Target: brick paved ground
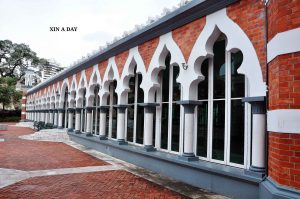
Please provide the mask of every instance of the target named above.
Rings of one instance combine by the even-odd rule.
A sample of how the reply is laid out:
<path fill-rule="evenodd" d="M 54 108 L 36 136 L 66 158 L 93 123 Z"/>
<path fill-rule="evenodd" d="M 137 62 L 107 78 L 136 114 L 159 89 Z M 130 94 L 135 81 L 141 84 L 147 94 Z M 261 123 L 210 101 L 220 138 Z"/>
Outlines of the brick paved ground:
<path fill-rule="evenodd" d="M 67 145 L 63 143 L 49 142 L 44 142 L 25 140 L 19 139 L 18 136 L 23 135 L 30 134 L 34 131 L 32 129 L 19 127 L 9 126 L 7 131 L 0 131 L 0 139 L 4 139 L 6 141 L 0 143 L 0 168 L 4 168 L 24 170 L 26 171 L 31 170 L 42 170 L 47 169 L 68 168 L 75 167 L 96 166 L 109 165 L 106 162 L 99 160 L 94 157 L 82 152 Z"/>
<path fill-rule="evenodd" d="M 4 188 L 0 190 L 0 198 L 6 199 L 11 198 L 32 198 L 30 199 L 39 198 L 98 198 L 102 199 L 111 198 L 170 198 L 187 198 L 187 197 L 141 178 L 134 175 L 126 171 L 101 171 L 103 172 L 98 172 L 78 174 L 70 174 L 54 176 L 38 177 L 33 178 L 22 181 Z"/>
<path fill-rule="evenodd" d="M 101 198 L 99 199 L 113 198 L 187 198 L 187 196 L 194 198 L 205 198 L 222 199 L 227 198 L 207 191 L 195 188 L 150 172 L 92 150 L 72 142 L 55 142 L 28 140 L 19 139 L 18 136 L 34 133 L 33 130 L 29 128 L 9 126 L 8 131 L 0 131 L 0 139 L 4 139 L 4 142 L 0 142 L 0 188 L 0 199 L 21 198 L 29 198 L 33 199 L 38 198 Z M 44 134 L 45 138 L 51 136 L 51 131 L 46 134 Z M 43 132 L 39 132 L 38 136 L 42 136 Z"/>

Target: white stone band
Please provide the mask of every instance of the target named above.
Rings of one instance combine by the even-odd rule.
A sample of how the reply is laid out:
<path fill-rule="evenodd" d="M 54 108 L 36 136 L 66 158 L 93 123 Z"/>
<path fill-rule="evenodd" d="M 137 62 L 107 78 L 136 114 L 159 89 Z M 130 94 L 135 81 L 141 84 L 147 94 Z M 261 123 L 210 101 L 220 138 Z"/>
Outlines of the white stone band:
<path fill-rule="evenodd" d="M 268 43 L 267 48 L 268 59 L 268 63 L 273 60 L 273 59 L 279 55 L 296 52 L 300 51 L 300 28 L 295 28 L 297 29 L 294 29 L 279 33 Z"/>
<path fill-rule="evenodd" d="M 267 130 L 271 132 L 287 133 L 300 134 L 300 110 L 298 109 L 283 109 L 279 110 L 276 110 L 268 111 L 268 123 Z"/>

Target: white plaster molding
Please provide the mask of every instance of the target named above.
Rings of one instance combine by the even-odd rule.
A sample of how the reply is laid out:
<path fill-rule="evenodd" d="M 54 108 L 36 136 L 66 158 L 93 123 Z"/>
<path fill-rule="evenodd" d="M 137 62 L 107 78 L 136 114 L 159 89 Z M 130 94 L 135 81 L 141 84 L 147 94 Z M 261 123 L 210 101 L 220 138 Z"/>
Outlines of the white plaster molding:
<path fill-rule="evenodd" d="M 300 134 L 300 110 L 298 109 L 283 109 L 279 110 L 276 110 L 268 111 L 267 116 L 268 125 L 267 126 L 267 130 L 271 132 L 287 133 Z"/>
<path fill-rule="evenodd" d="M 183 79 L 187 79 L 190 83 L 190 87 L 184 90 L 187 90 L 183 94 L 183 100 L 193 100 L 197 98 L 195 90 L 198 83 L 203 77 L 201 73 L 200 67 L 205 58 L 211 57 L 213 56 L 212 47 L 215 41 L 218 37 L 221 32 L 225 34 L 227 38 L 227 43 L 226 50 L 230 52 L 235 52 L 239 49 L 243 54 L 243 61 L 239 69 L 238 68 L 238 73 L 243 74 L 246 76 L 249 82 L 249 96 L 266 96 L 266 85 L 263 79 L 261 67 L 254 47 L 250 40 L 242 29 L 234 22 L 228 17 L 226 12 L 226 8 L 206 16 L 206 24 L 204 28 L 195 43 L 188 61 L 188 70 L 184 76 L 183 75 L 178 78 Z M 186 78 L 188 74 L 188 78 Z"/>
<path fill-rule="evenodd" d="M 87 91 L 88 106 L 92 106 L 93 104 L 92 100 L 91 102 L 90 99 L 92 97 L 94 97 L 94 89 L 95 85 L 99 84 L 100 86 L 102 82 L 101 80 L 101 76 L 100 73 L 98 69 L 98 65 L 97 64 L 93 66 L 93 71 L 90 78 L 89 83 L 89 85 Z"/>
<path fill-rule="evenodd" d="M 78 85 L 77 90 L 76 94 L 77 93 L 76 97 L 75 101 L 76 99 L 76 106 L 79 107 L 81 106 L 81 104 L 77 102 L 81 101 L 80 102 L 82 101 L 82 93 L 81 93 L 84 88 L 87 88 L 87 80 L 85 72 L 85 70 L 82 70 L 81 73 L 80 79 Z"/>
<path fill-rule="evenodd" d="M 110 57 L 108 61 L 108 64 L 105 71 L 102 83 L 102 88 L 99 93 L 100 99 L 101 106 L 102 105 L 106 105 L 106 98 L 109 92 L 109 85 L 111 81 L 116 80 L 118 85 L 119 83 L 119 74 L 117 66 L 115 61 L 115 57 Z"/>
<path fill-rule="evenodd" d="M 295 28 L 297 29 L 294 29 L 279 33 L 268 43 L 267 47 L 267 51 L 268 63 L 270 62 L 276 57 L 283 54 L 286 54 L 300 51 L 300 28 Z"/>
<path fill-rule="evenodd" d="M 144 99 L 146 103 L 149 102 L 153 102 L 154 98 L 154 94 L 156 89 L 159 88 L 159 84 L 157 80 L 158 75 L 159 71 L 160 71 L 165 68 L 165 59 L 168 53 L 172 54 L 171 55 L 171 58 L 170 65 L 174 65 L 175 64 L 179 65 L 180 70 L 179 74 L 181 74 L 183 70 L 181 66 L 182 63 L 186 63 L 183 55 L 180 49 L 174 40 L 172 36 L 172 32 L 170 32 L 163 35 L 159 37 L 159 43 L 156 49 L 150 62 L 148 70 L 145 76 L 143 76 L 143 81 L 142 79 L 141 87 L 144 91 Z M 179 79 L 178 77 L 177 82 L 178 82 L 184 86 L 185 84 L 185 79 L 188 79 L 188 78 L 183 79 Z"/>
<path fill-rule="evenodd" d="M 66 89 L 68 88 L 68 90 L 70 89 L 69 84 L 68 78 L 65 78 L 63 81 L 61 88 L 61 92 L 60 92 L 61 94 L 59 98 L 59 101 L 60 105 L 59 103 L 60 108 L 63 108 L 63 104 L 65 99 L 63 98 L 65 98 L 65 94 L 64 94 Z"/>
<path fill-rule="evenodd" d="M 77 85 L 76 74 L 73 74 L 71 86 L 71 89 L 69 90 L 73 91 L 77 91 Z"/>
<path fill-rule="evenodd" d="M 136 65 L 136 73 L 141 73 L 143 77 L 143 79 L 146 75 L 146 71 L 144 62 L 138 50 L 138 47 L 135 47 L 129 50 L 129 54 L 124 66 L 122 74 L 120 80 L 117 85 L 116 92 L 118 95 L 118 104 L 126 104 L 127 102 L 127 96 L 129 89 L 129 80 L 134 74 L 134 69 Z"/>
<path fill-rule="evenodd" d="M 73 74 L 72 79 L 70 90 L 70 94 L 69 103 L 75 100 L 75 95 L 77 95 L 77 85 L 76 74 Z M 73 104 L 69 104 L 72 106 L 73 106 Z"/>

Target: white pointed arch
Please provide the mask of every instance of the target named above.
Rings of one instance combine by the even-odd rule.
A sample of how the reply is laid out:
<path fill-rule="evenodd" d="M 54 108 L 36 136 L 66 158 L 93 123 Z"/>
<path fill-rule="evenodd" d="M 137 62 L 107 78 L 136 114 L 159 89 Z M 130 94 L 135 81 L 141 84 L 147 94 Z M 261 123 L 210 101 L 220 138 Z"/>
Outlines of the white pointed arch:
<path fill-rule="evenodd" d="M 73 74 L 72 79 L 71 86 L 70 84 L 70 89 L 69 93 L 70 91 L 69 103 L 70 107 L 74 108 L 74 102 L 76 101 L 77 91 L 77 85 L 76 74 Z"/>
<path fill-rule="evenodd" d="M 55 107 L 58 108 L 59 106 L 59 96 L 61 95 L 60 82 L 58 82 L 54 84 L 55 90 Z"/>
<path fill-rule="evenodd" d="M 76 99 L 75 98 L 76 102 L 76 107 L 81 107 L 82 105 L 83 99 L 83 95 L 84 91 L 87 87 L 88 85 L 86 76 L 85 71 L 84 69 L 82 72 L 81 70 L 81 75 L 78 85 Z"/>
<path fill-rule="evenodd" d="M 63 81 L 63 82 L 61 86 L 61 90 L 60 94 L 61 92 L 59 99 L 59 107 L 62 108 L 63 108 L 63 106 L 65 99 L 65 93 L 67 89 L 69 93 L 70 88 L 69 83 L 68 77 L 67 79 L 66 77 Z"/>
<path fill-rule="evenodd" d="M 227 38 L 227 43 L 226 50 L 230 52 L 235 52 L 239 49 L 243 54 L 243 61 L 237 73 L 243 74 L 247 77 L 249 84 L 249 92 L 248 96 L 266 96 L 266 85 L 263 81 L 262 71 L 255 48 L 246 34 L 240 27 L 227 16 L 226 9 L 225 8 L 206 17 L 206 24 L 204 28 L 195 43 L 190 55 L 188 62 L 188 68 L 185 72 L 180 74 L 177 81 L 182 81 L 186 78 L 185 84 L 185 88 L 189 88 L 183 90 L 183 100 L 193 100 L 197 99 L 195 90 L 198 84 L 203 78 L 200 67 L 205 58 L 213 57 L 213 52 L 212 48 L 215 41 L 220 34 L 221 33 L 225 34 Z"/>
<path fill-rule="evenodd" d="M 135 47 L 129 50 L 129 54 L 124 66 L 122 74 L 119 83 L 117 84 L 116 93 L 117 93 L 119 97 L 118 100 L 118 104 L 126 104 L 127 102 L 127 96 L 129 89 L 129 80 L 134 74 L 134 70 L 136 65 L 136 73 L 138 73 L 142 74 L 143 77 L 146 76 L 146 70 L 144 62 L 138 50 L 138 47 Z"/>
<path fill-rule="evenodd" d="M 97 63 L 96 65 L 93 66 L 93 71 L 90 78 L 89 83 L 89 85 L 87 91 L 87 100 L 88 98 L 87 104 L 88 102 L 87 106 L 91 106 L 93 105 L 93 101 L 95 96 L 94 97 L 94 92 L 95 86 L 99 85 L 99 87 L 102 83 L 101 77 L 98 67 Z"/>
<path fill-rule="evenodd" d="M 49 87 L 48 86 L 47 93 L 47 109 L 50 109 L 50 101 L 51 91 Z"/>
<path fill-rule="evenodd" d="M 55 101 L 56 97 L 55 88 L 53 84 L 51 87 L 50 102 L 50 108 L 53 109 L 55 108 Z"/>
<path fill-rule="evenodd" d="M 186 63 L 183 55 L 179 47 L 174 40 L 172 36 L 172 32 L 167 33 L 167 34 L 160 36 L 159 41 L 159 43 L 156 49 L 150 62 L 150 63 L 147 74 L 144 76 L 141 85 L 141 87 L 144 91 L 145 102 L 153 102 L 154 100 L 154 96 L 155 92 L 159 86 L 158 78 L 159 71 L 160 71 L 165 68 L 165 59 L 169 52 L 171 56 L 170 66 L 179 65 L 179 67 L 182 63 Z M 180 67 L 180 72 L 178 73 L 181 73 L 183 69 Z"/>
<path fill-rule="evenodd" d="M 115 57 L 111 57 L 108 61 L 108 65 L 107 65 L 105 73 L 103 79 L 102 84 L 102 88 L 99 93 L 100 93 L 100 101 L 101 105 L 106 105 L 107 99 L 106 99 L 109 93 L 109 84 L 114 80 L 118 81 L 117 82 L 117 86 L 119 83 L 119 74 L 117 66 L 115 61 Z"/>

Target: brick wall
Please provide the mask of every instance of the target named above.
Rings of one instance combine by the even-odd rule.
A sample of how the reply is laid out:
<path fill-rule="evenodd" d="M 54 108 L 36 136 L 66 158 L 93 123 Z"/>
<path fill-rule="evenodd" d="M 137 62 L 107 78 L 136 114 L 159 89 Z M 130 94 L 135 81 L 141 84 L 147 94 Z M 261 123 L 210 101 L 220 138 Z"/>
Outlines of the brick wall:
<path fill-rule="evenodd" d="M 299 0 L 270 0 L 268 4 L 268 21 L 269 25 L 268 34 L 269 40 L 270 40 L 278 33 L 293 29 L 300 27 L 300 5 Z"/>
<path fill-rule="evenodd" d="M 243 31 L 244 31 L 251 41 L 255 49 L 261 65 L 264 81 L 266 81 L 266 31 L 265 8 L 264 4 L 262 0 L 243 0 L 231 5 L 227 9 L 227 13 L 230 18 L 241 27 Z"/>
<path fill-rule="evenodd" d="M 93 67 L 87 67 L 89 68 L 85 69 L 85 72 L 87 80 L 87 83 L 88 85 L 93 71 Z"/>
<path fill-rule="evenodd" d="M 193 47 L 196 41 L 204 27 L 206 22 L 206 17 L 204 17 L 202 18 L 197 20 L 181 27 L 172 31 L 172 35 L 174 40 L 177 44 L 181 50 L 183 54 L 186 61 L 187 62 Z"/>
<path fill-rule="evenodd" d="M 129 54 L 129 53 L 128 49 L 127 51 L 125 51 L 119 54 L 115 57 L 116 64 L 118 69 L 119 74 L 117 75 L 121 76 L 123 71 L 124 66 Z"/>
<path fill-rule="evenodd" d="M 279 55 L 268 64 L 269 70 L 269 110 L 286 109 L 300 109 L 300 52 Z M 271 178 L 281 185 L 285 186 L 289 186 L 293 188 L 300 189 L 300 134 L 289 134 L 274 132 L 269 132 L 269 146 L 268 151 L 269 155 L 268 164 L 268 173 Z M 268 39 L 269 41 L 278 33 L 286 31 L 300 27 L 300 0 L 270 0 L 268 4 Z"/>
<path fill-rule="evenodd" d="M 300 109 L 300 52 L 296 53 L 292 53 L 279 56 L 273 60 L 269 64 L 269 110 L 281 109 Z"/>
<path fill-rule="evenodd" d="M 146 70 L 148 70 L 149 65 L 152 57 L 157 47 L 159 42 L 159 38 L 155 38 L 155 39 L 150 40 L 139 46 L 138 45 L 139 52 L 144 62 Z"/>
<path fill-rule="evenodd" d="M 21 106 L 21 120 L 26 120 L 26 94 L 25 92 L 22 93 Z M 24 98 L 25 96 L 25 99 L 22 98 Z"/>
<path fill-rule="evenodd" d="M 102 80 L 103 80 L 105 72 L 105 70 L 108 64 L 108 60 L 104 60 L 106 61 L 102 61 L 102 62 L 98 64 L 98 69 Z"/>
<path fill-rule="evenodd" d="M 300 190 L 300 134 L 288 134 L 269 132 L 269 155 L 268 164 L 269 168 L 268 173 L 269 171 L 269 176 L 279 184 L 289 186 Z"/>

